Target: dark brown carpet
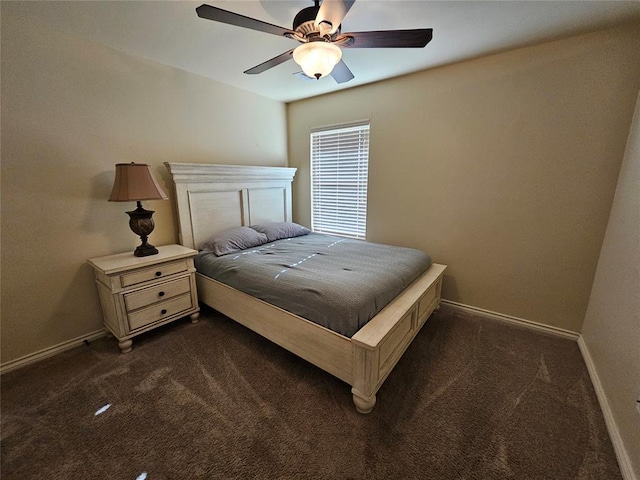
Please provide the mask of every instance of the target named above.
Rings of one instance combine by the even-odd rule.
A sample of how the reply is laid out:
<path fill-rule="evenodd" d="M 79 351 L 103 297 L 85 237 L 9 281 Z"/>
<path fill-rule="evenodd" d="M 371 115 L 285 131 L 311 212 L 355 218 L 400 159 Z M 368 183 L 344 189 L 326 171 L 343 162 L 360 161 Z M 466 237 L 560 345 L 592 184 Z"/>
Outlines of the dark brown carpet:
<path fill-rule="evenodd" d="M 3 479 L 188 479 L 192 478 L 285 479 L 620 479 L 621 476 L 588 373 L 575 342 L 443 308 L 432 316 L 378 394 L 378 404 L 370 415 L 357 414 L 347 385 L 220 315 L 206 309 L 198 325 L 181 321 L 136 339 L 132 353 L 121 355 L 114 339 L 109 337 L 2 376 L 1 474 Z M 94 415 L 105 404 L 111 405 L 103 414 Z"/>

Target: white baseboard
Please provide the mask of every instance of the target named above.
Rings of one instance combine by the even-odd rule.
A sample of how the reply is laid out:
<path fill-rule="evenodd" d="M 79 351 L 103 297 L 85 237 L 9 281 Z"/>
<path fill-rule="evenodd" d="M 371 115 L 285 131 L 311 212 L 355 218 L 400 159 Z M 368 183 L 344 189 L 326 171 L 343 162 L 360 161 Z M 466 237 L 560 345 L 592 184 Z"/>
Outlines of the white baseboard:
<path fill-rule="evenodd" d="M 584 360 L 597 396 L 614 450 L 616 455 L 623 479 L 626 480 L 639 480 L 635 473 L 629 456 L 622 440 L 605 392 L 600 381 L 596 368 L 586 344 L 581 335 L 578 340 L 578 344 Z"/>
<path fill-rule="evenodd" d="M 89 342 L 108 335 L 106 331 L 102 329 L 97 331 L 96 331 L 59 344 L 27 355 L 0 365 L 0 375 L 17 369 L 27 365 L 35 363 L 81 345 L 85 343 L 85 341 Z"/>
<path fill-rule="evenodd" d="M 518 325 L 550 334 L 567 338 L 572 339 L 577 341 L 579 337 L 579 333 L 543 324 L 520 318 L 483 309 L 443 299 L 440 304 L 451 308 L 464 311 L 491 318 L 495 320 Z"/>

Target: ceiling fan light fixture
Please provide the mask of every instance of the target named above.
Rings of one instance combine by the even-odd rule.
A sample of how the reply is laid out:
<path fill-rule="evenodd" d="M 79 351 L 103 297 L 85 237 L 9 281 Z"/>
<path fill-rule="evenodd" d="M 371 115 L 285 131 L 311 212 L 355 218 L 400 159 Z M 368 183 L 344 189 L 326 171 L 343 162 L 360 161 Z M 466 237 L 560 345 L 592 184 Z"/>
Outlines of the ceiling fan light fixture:
<path fill-rule="evenodd" d="M 342 57 L 342 52 L 340 48 L 334 44 L 322 41 L 316 41 L 303 44 L 297 47 L 293 52 L 294 61 L 299 65 L 307 76 L 318 79 L 330 74 L 333 69 L 340 61 Z"/>

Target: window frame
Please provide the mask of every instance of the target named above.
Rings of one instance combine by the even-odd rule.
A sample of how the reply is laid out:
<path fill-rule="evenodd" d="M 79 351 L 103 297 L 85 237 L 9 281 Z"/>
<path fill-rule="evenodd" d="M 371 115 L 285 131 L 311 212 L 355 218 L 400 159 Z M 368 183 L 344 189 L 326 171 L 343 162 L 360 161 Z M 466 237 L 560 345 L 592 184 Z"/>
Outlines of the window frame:
<path fill-rule="evenodd" d="M 370 152 L 370 120 L 365 120 L 346 124 L 334 125 L 311 129 L 310 134 L 310 188 L 311 210 L 311 227 L 314 232 L 366 240 L 366 224 L 368 197 L 368 175 Z M 318 188 L 324 188 L 324 193 L 319 193 Z"/>

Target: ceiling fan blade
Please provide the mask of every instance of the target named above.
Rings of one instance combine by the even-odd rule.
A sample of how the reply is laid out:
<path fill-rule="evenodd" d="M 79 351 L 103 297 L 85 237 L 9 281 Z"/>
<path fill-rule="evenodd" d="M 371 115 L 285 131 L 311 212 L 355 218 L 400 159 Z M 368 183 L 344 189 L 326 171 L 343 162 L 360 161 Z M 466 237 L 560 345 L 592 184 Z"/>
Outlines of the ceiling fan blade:
<path fill-rule="evenodd" d="M 262 21 L 205 4 L 196 8 L 197 15 L 201 18 L 259 31 L 280 36 L 292 35 L 294 32 L 288 29 L 267 23 Z"/>
<path fill-rule="evenodd" d="M 351 48 L 420 48 L 424 47 L 431 41 L 433 29 L 426 29 L 395 30 L 381 31 L 352 32 L 339 35 L 336 39 L 336 42 L 347 40 L 344 44 L 340 43 L 340 47 Z"/>
<path fill-rule="evenodd" d="M 319 27 L 321 23 L 328 23 L 332 26 L 328 33 L 334 34 L 337 31 L 345 16 L 356 0 L 323 0 L 315 20 L 315 25 Z"/>
<path fill-rule="evenodd" d="M 335 66 L 330 74 L 338 84 L 345 83 L 355 78 L 353 74 L 342 59 L 341 61 L 337 64 Z"/>
<path fill-rule="evenodd" d="M 293 58 L 292 54 L 294 49 L 292 49 L 279 55 L 256 66 L 244 71 L 245 74 L 258 74 L 287 61 Z"/>

